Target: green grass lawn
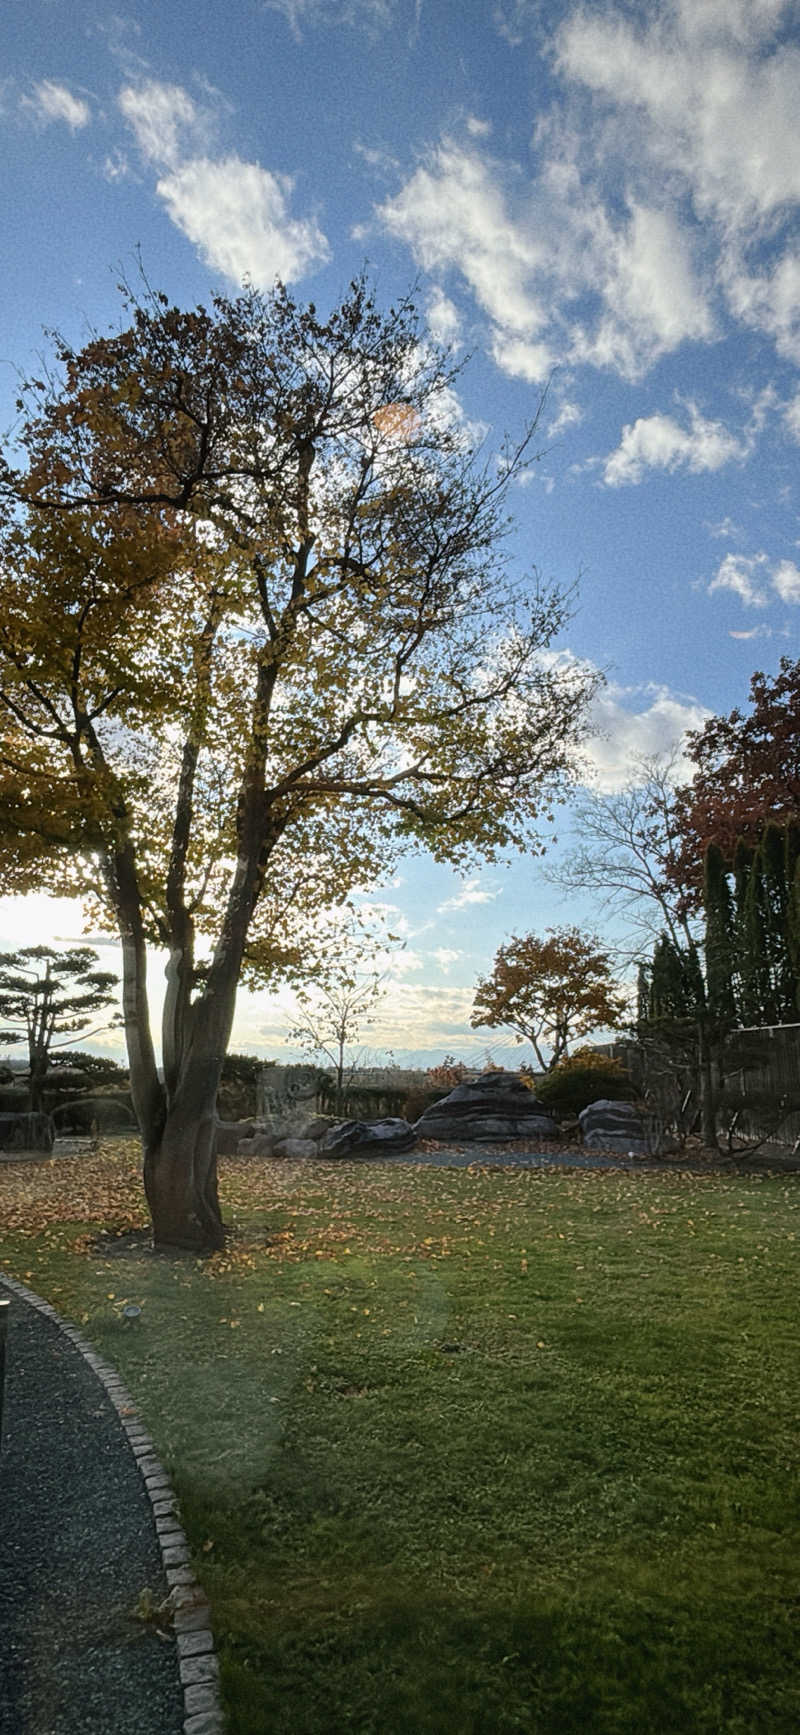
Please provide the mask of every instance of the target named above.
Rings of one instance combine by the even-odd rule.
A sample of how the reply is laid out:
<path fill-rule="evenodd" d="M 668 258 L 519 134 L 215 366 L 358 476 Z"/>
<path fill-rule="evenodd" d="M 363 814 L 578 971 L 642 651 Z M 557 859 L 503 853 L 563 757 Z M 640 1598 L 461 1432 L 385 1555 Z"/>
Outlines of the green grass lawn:
<path fill-rule="evenodd" d="M 4 1266 L 72 1318 L 124 1375 L 174 1480 L 199 1575 L 211 1599 L 231 1735 L 416 1735 L 421 1732 L 641 1735 L 679 1731 L 757 1735 L 800 1728 L 798 1520 L 798 1178 L 662 1173 L 473 1171 L 396 1167 L 223 1164 L 222 1197 L 234 1232 L 229 1251 L 205 1263 L 93 1247 L 97 1232 L 144 1224 L 131 1148 L 40 1167 L 12 1166 L 0 1173 Z M 143 1308 L 134 1325 L 121 1315 L 126 1300 Z"/>

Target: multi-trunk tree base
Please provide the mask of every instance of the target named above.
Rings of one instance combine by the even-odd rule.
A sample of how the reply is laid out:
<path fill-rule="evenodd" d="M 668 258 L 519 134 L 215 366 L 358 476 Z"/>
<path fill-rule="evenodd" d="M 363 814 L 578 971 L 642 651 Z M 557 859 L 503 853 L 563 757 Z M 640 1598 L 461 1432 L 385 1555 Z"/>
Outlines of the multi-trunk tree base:
<path fill-rule="evenodd" d="M 152 1219 L 154 1244 L 163 1249 L 171 1248 L 210 1253 L 223 1247 L 226 1236 L 219 1204 L 216 1153 L 214 1143 L 215 1121 L 211 1118 L 187 1128 L 167 1125 L 157 1148 L 146 1151 L 144 1163 L 144 1186 Z"/>

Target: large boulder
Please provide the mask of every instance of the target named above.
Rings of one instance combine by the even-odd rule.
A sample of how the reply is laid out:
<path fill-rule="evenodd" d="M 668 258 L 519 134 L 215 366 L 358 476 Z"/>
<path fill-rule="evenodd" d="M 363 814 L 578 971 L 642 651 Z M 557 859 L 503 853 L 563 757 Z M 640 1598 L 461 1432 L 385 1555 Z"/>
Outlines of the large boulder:
<path fill-rule="evenodd" d="M 631 1102 L 609 1099 L 600 1099 L 582 1110 L 578 1116 L 584 1145 L 588 1148 L 612 1152 L 637 1157 L 648 1157 L 662 1154 L 669 1146 L 647 1116 Z"/>
<path fill-rule="evenodd" d="M 534 1139 L 553 1139 L 559 1136 L 556 1123 L 517 1074 L 504 1071 L 488 1071 L 473 1081 L 459 1083 L 448 1095 L 425 1110 L 413 1127 L 418 1137 L 442 1141 Z"/>
<path fill-rule="evenodd" d="M 317 1154 L 324 1159 L 390 1157 L 412 1150 L 416 1142 L 415 1132 L 407 1121 L 397 1116 L 370 1122 L 350 1121 L 332 1125 L 317 1144 Z"/>

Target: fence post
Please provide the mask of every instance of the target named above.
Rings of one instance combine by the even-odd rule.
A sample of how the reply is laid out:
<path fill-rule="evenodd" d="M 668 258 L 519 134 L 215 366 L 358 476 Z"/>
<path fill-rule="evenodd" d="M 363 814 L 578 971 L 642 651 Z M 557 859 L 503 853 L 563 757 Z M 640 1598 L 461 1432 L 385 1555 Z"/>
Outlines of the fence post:
<path fill-rule="evenodd" d="M 10 1298 L 0 1299 L 0 1445 L 2 1438 L 3 1404 L 6 1354 L 7 1328 L 10 1306 Z"/>

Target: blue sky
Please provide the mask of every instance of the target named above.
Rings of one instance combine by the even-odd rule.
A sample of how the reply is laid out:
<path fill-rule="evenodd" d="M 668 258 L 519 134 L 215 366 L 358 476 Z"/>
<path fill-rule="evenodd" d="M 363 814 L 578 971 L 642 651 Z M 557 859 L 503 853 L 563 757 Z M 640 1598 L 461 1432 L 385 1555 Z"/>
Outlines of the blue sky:
<path fill-rule="evenodd" d="M 184 305 L 247 277 L 267 288 L 278 274 L 320 307 L 333 304 L 365 261 L 386 301 L 413 283 L 429 328 L 470 356 L 459 390 L 464 413 L 497 440 L 532 416 L 546 387 L 538 464 L 528 486 L 514 488 L 514 558 L 567 585 L 580 578 L 579 606 L 564 645 L 607 673 L 591 760 L 602 788 L 620 786 L 636 755 L 661 750 L 708 714 L 745 702 L 751 673 L 795 654 L 800 613 L 800 378 L 800 30 L 790 0 L 686 0 L 582 6 L 559 0 L 285 0 L 142 4 L 106 12 L 101 0 L 6 0 L 0 106 L 4 166 L 0 428 L 12 429 L 17 380 L 47 348 L 43 328 L 60 328 L 73 342 L 119 321 L 118 277 L 137 275 L 137 248 L 150 281 Z M 529 861 L 466 878 L 413 861 L 381 895 L 407 939 L 371 1046 L 438 1059 L 446 1049 L 476 1057 L 489 1042 L 468 1029 L 472 984 L 507 935 L 577 918 L 599 926 L 590 906 L 565 905 Z M 74 911 L 0 899 L 0 945 L 81 930 Z M 279 1054 L 287 1025 L 281 1005 L 242 996 L 234 1045 Z"/>

